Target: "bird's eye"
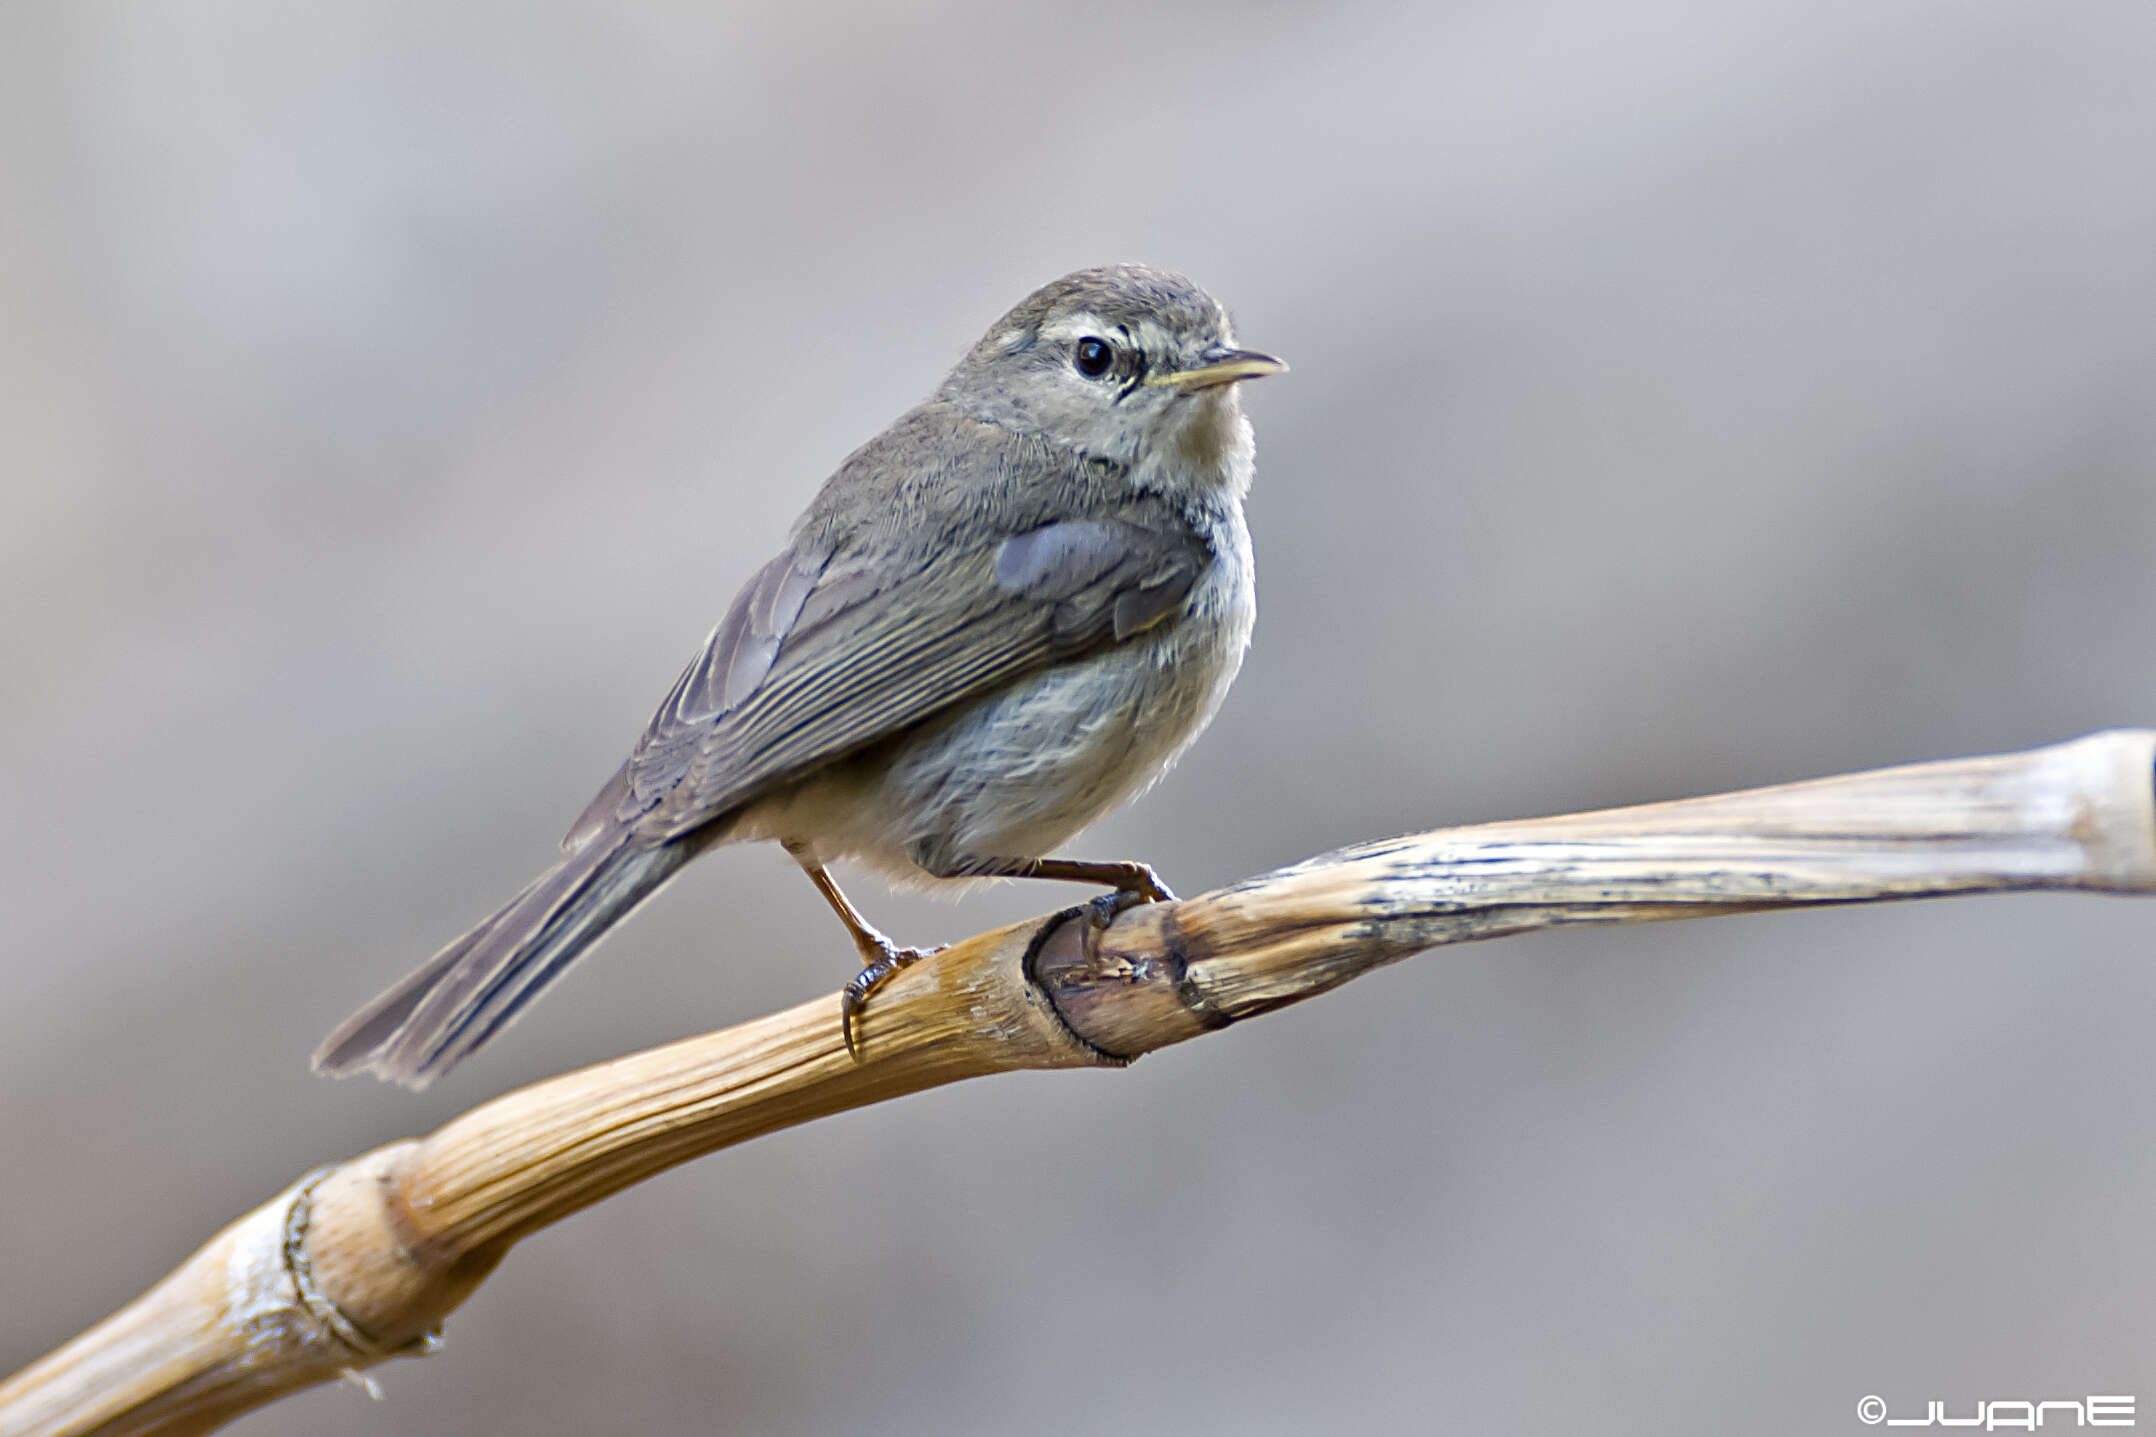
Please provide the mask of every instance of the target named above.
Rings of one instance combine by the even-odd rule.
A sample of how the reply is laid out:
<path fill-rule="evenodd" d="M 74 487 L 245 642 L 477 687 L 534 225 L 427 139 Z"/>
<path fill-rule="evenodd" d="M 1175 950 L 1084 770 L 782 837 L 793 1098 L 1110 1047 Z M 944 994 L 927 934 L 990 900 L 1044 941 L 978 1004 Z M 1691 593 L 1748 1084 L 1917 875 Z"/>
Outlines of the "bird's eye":
<path fill-rule="evenodd" d="M 1086 337 L 1075 346 L 1073 362 L 1078 372 L 1088 378 L 1099 378 L 1108 372 L 1112 361 L 1113 353 L 1108 343 L 1098 337 Z"/>

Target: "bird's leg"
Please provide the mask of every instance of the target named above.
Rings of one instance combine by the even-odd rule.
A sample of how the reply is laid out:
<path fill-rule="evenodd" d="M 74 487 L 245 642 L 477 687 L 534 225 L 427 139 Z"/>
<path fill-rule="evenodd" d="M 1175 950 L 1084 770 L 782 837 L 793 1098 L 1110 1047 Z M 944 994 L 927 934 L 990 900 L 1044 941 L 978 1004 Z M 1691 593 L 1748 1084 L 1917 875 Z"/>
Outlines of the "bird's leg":
<path fill-rule="evenodd" d="M 964 877 L 1035 878 L 1103 886 L 1146 902 L 1173 902 L 1176 898 L 1150 865 L 1133 861 L 1098 862 L 1052 858 L 1030 859 L 967 858 L 941 877 Z"/>
<path fill-rule="evenodd" d="M 841 996 L 841 1035 L 848 1052 L 857 1062 L 860 1056 L 855 1039 L 855 1020 L 870 995 L 903 968 L 942 949 L 900 948 L 865 919 L 841 891 L 824 866 L 802 849 L 787 844 L 788 853 L 793 856 L 848 929 L 865 966 L 846 984 Z"/>
<path fill-rule="evenodd" d="M 1121 911 L 1139 902 L 1174 902 L 1175 896 L 1150 865 L 1133 861 L 1098 862 L 1049 858 L 1025 860 L 968 858 L 940 877 L 988 877 L 1031 878 L 1099 885 L 1115 890 L 1092 901 L 1092 916 L 1095 927 L 1104 927 Z"/>

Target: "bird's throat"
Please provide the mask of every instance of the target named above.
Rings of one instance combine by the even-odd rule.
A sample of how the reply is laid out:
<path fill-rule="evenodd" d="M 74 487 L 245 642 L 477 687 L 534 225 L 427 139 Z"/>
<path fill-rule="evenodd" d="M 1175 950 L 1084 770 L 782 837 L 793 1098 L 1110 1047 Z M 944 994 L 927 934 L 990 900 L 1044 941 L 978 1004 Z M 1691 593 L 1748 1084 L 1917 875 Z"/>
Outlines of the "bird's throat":
<path fill-rule="evenodd" d="M 1149 446 L 1143 467 L 1172 466 L 1175 474 L 1134 475 L 1143 487 L 1169 489 L 1194 487 L 1208 494 L 1240 501 L 1247 493 L 1253 468 L 1254 442 L 1251 427 L 1235 399 L 1232 385 L 1190 396 L 1176 404 L 1164 418 L 1162 441 Z"/>

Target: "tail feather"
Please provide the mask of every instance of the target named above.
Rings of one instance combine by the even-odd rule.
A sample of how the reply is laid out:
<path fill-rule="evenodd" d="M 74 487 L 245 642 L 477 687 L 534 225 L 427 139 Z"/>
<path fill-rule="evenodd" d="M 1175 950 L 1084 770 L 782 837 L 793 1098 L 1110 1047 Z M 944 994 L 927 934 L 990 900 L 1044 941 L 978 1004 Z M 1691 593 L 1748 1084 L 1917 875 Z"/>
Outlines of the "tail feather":
<path fill-rule="evenodd" d="M 487 919 L 353 1015 L 323 1042 L 313 1059 L 316 1070 L 341 1076 L 366 1071 L 415 1089 L 425 1087 L 498 1033 L 570 964 L 676 872 L 691 855 L 680 841 L 649 849 L 622 838 L 599 838 L 576 850 Z"/>

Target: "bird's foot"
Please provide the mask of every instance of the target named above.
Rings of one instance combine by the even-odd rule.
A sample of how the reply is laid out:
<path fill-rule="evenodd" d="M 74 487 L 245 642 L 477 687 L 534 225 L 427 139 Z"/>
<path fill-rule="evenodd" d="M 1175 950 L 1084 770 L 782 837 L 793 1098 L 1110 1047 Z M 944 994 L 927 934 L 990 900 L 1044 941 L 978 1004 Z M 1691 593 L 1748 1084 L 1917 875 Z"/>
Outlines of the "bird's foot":
<path fill-rule="evenodd" d="M 1129 871 L 1121 877 L 1117 892 L 1109 896 L 1118 900 L 1130 899 L 1122 906 L 1127 907 L 1137 902 L 1176 902 L 1176 896 L 1150 865 L 1136 862 L 1117 865 Z"/>
<path fill-rule="evenodd" d="M 1088 902 L 1089 920 L 1096 930 L 1105 929 L 1122 913 L 1133 907 L 1148 903 L 1177 901 L 1176 896 L 1150 865 L 1138 862 L 1119 862 L 1111 864 L 1093 865 L 1098 881 L 1115 883 L 1114 891 L 1101 894 Z"/>
<path fill-rule="evenodd" d="M 1089 924 L 1096 931 L 1107 929 L 1122 912 L 1145 901 L 1139 893 L 1126 891 L 1118 891 L 1099 895 L 1085 903 Z"/>
<path fill-rule="evenodd" d="M 860 944 L 865 966 L 842 989 L 840 1008 L 842 1038 L 848 1054 L 858 1063 L 861 1057 L 856 1037 L 857 1020 L 869 997 L 898 973 L 912 964 L 941 952 L 943 948 L 900 948 L 876 934 L 872 940 Z"/>

